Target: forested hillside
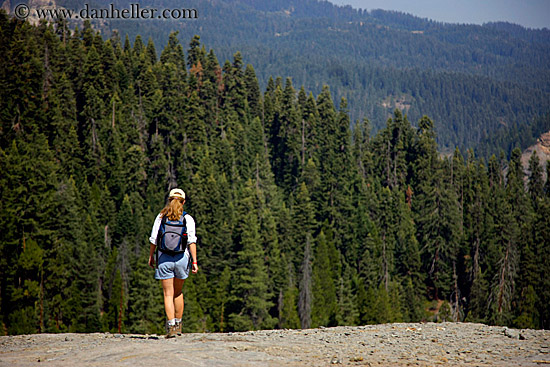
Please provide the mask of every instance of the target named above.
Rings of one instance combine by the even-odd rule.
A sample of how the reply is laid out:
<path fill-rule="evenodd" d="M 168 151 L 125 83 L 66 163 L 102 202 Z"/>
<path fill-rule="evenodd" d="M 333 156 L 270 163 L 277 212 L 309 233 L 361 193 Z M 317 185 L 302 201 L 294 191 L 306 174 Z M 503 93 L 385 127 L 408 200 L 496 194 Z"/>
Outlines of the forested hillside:
<path fill-rule="evenodd" d="M 464 320 L 533 328 L 550 328 L 550 200 L 550 181 L 542 182 L 542 168 L 533 157 L 526 188 L 518 149 L 509 160 L 494 156 L 486 163 L 470 151 L 444 159 L 438 155 L 433 121 L 424 116 L 414 126 L 398 109 L 376 135 L 365 120 L 351 128 L 345 99 L 335 108 L 328 86 L 316 95 L 284 79 L 270 79 L 262 92 L 252 65 L 244 65 L 240 53 L 220 64 L 213 50 L 207 50 L 195 36 L 185 48 L 172 33 L 158 56 L 154 42 L 105 40 L 88 26 L 74 32 L 44 24 L 35 27 L 0 13 L 0 226 L 1 320 L 5 333 L 117 331 L 143 333 L 160 332 L 165 322 L 161 289 L 147 265 L 150 229 L 171 187 L 182 187 L 188 195 L 187 210 L 197 219 L 199 242 L 198 258 L 201 270 L 186 282 L 185 331 L 224 331 L 269 328 L 291 328 L 429 320 Z"/>
<path fill-rule="evenodd" d="M 171 30 L 177 30 L 179 41 L 185 44 L 197 33 L 206 47 L 215 49 L 221 60 L 230 59 L 237 50 L 241 52 L 244 62 L 254 65 L 261 88 L 266 88 L 270 77 L 290 76 L 294 85 L 303 85 L 315 95 L 321 94 L 323 85 L 329 85 L 336 107 L 342 97 L 347 99 L 351 123 L 364 118 L 371 120 L 374 132 L 380 130 L 395 108 L 402 110 L 414 124 L 426 113 L 433 119 L 440 151 L 452 154 L 456 145 L 462 150 L 483 146 L 477 153 L 488 159 L 492 153 L 499 154 L 502 148 L 508 158 L 514 145 L 519 141 L 522 149 L 532 145 L 540 134 L 550 129 L 550 124 L 537 130 L 535 120 L 549 112 L 550 88 L 550 30 L 531 30 L 507 23 L 493 23 L 482 26 L 438 23 L 400 13 L 377 10 L 360 11 L 347 7 L 339 7 L 325 1 L 309 0 L 233 0 L 189 1 L 158 0 L 147 3 L 152 8 L 192 8 L 198 11 L 198 19 L 156 21 L 148 20 L 100 20 L 93 25 L 107 37 L 116 29 L 123 39 L 127 33 L 132 41 L 138 33 L 146 43 L 150 36 L 155 44 L 164 44 Z M 56 0 L 61 4 L 75 8 L 88 1 Z M 130 7 L 130 0 L 118 0 L 113 3 L 120 8 Z M 111 1 L 98 0 L 91 4 L 95 7 L 106 7 Z"/>

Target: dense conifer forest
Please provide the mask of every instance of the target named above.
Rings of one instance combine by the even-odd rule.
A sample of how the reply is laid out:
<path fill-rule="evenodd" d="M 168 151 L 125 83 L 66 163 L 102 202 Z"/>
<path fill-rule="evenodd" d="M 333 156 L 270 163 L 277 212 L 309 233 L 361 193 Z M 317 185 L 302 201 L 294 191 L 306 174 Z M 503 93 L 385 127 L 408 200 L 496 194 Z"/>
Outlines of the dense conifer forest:
<path fill-rule="evenodd" d="M 239 51 L 224 63 L 195 36 L 184 46 L 173 32 L 163 44 L 114 36 L 106 40 L 88 25 L 71 31 L 61 23 L 35 26 L 10 18 L 0 11 L 0 269 L 0 320 L 4 333 L 119 331 L 137 333 L 163 332 L 164 314 L 161 289 L 148 265 L 148 239 L 155 216 L 164 205 L 169 188 L 182 187 L 189 197 L 185 209 L 197 219 L 199 272 L 185 282 L 184 331 L 211 332 L 273 328 L 300 328 L 410 321 L 471 321 L 525 328 L 550 328 L 550 179 L 542 180 L 544 168 L 533 155 L 527 174 L 521 166 L 519 149 L 484 160 L 471 150 L 440 156 L 433 121 L 426 115 L 413 122 L 398 108 L 375 134 L 366 119 L 352 125 L 346 99 L 340 99 L 336 108 L 328 86 L 315 94 L 285 78 L 270 78 L 262 89 L 252 65 L 245 65 Z"/>

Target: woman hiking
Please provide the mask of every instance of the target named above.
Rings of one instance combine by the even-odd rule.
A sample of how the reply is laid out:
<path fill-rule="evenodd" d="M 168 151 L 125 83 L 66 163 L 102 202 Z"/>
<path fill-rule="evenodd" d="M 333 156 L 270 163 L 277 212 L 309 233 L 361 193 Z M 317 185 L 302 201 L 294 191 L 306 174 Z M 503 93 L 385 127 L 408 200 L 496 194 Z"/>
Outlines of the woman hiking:
<path fill-rule="evenodd" d="M 167 318 L 166 331 L 166 337 L 170 338 L 181 334 L 181 322 L 184 306 L 184 300 L 182 290 L 184 282 L 188 276 L 191 266 L 193 273 L 197 273 L 198 269 L 196 253 L 196 242 L 195 221 L 190 215 L 184 212 L 185 194 L 183 190 L 175 188 L 170 191 L 168 203 L 156 217 L 150 237 L 150 253 L 148 263 L 155 271 L 155 278 L 161 281 L 164 297 L 164 305 Z"/>

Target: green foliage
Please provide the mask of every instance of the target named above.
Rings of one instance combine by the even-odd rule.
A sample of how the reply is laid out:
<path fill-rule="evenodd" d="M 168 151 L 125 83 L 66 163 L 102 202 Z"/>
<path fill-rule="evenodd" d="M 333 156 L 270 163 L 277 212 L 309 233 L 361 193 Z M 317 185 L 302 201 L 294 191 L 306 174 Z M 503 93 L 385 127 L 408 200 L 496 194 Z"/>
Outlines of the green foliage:
<path fill-rule="evenodd" d="M 232 307 L 234 311 L 229 314 L 229 327 L 236 331 L 243 330 L 268 328 L 273 326 L 273 319 L 268 311 L 271 306 L 268 284 L 267 285 L 268 275 L 265 263 L 265 253 L 261 245 L 259 232 L 257 215 L 252 205 L 254 198 L 254 193 L 251 179 L 246 184 L 244 195 L 241 200 L 243 213 L 242 220 L 238 225 L 239 236 L 236 243 L 240 248 L 236 255 L 237 259 L 236 269 L 232 275 L 234 285 L 232 295 L 234 302 Z"/>
<path fill-rule="evenodd" d="M 299 289 L 296 287 L 294 277 L 289 275 L 288 279 L 288 285 L 286 289 L 280 293 L 280 298 L 282 298 L 282 302 L 280 302 L 279 323 L 279 328 L 297 329 L 301 327 L 300 319 L 297 306 L 298 305 Z M 289 271 L 290 274 L 294 273 Z"/>
<path fill-rule="evenodd" d="M 187 332 L 207 332 L 206 315 L 204 314 L 203 307 L 202 290 L 208 287 L 204 274 L 199 274 L 187 279 L 185 283 L 184 291 L 185 309 L 183 319 L 182 331 Z"/>
<path fill-rule="evenodd" d="M 328 238 L 322 231 L 317 240 L 313 264 L 313 281 L 312 290 L 313 298 L 311 310 L 312 327 L 327 326 L 337 326 L 337 298 L 336 287 L 338 276 L 337 268 L 340 261 L 338 253 L 331 238 Z"/>
<path fill-rule="evenodd" d="M 87 23 L 82 31 L 69 32 L 43 25 L 35 27 L 0 14 L 1 83 L 0 94 L 0 273 L 0 320 L 7 333 L 119 331 L 137 333 L 162 333 L 164 318 L 161 289 L 147 264 L 151 226 L 170 188 L 181 186 L 187 193 L 186 209 L 197 221 L 199 271 L 185 282 L 184 332 L 211 332 L 273 328 L 292 328 L 426 320 L 465 320 L 524 327 L 548 328 L 550 296 L 548 278 L 550 211 L 548 181 L 543 185 L 541 164 L 531 158 L 527 187 L 518 149 L 509 159 L 492 157 L 486 165 L 469 150 L 464 158 L 458 149 L 449 159 L 439 156 L 435 132 L 437 123 L 423 116 L 414 127 L 406 114 L 396 109 L 384 128 L 371 136 L 369 121 L 351 125 L 346 98 L 336 108 L 332 98 L 342 93 L 324 86 L 316 97 L 304 87 L 295 88 L 291 79 L 270 79 L 263 94 L 253 66 L 245 66 L 240 52 L 221 67 L 213 51 L 207 51 L 195 36 L 186 53 L 174 32 L 157 59 L 153 41 L 111 39 L 104 41 Z M 432 302 L 438 315 L 427 310 Z"/>

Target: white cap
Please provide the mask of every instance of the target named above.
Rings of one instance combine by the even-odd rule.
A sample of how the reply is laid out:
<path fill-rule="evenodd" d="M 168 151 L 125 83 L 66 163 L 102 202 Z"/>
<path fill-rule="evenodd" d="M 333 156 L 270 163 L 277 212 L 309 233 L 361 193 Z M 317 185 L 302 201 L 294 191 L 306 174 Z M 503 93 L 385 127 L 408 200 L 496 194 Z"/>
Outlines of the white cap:
<path fill-rule="evenodd" d="M 180 198 L 185 199 L 185 194 L 183 190 L 176 188 L 170 191 L 169 197 L 176 197 Z"/>

